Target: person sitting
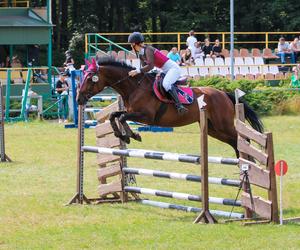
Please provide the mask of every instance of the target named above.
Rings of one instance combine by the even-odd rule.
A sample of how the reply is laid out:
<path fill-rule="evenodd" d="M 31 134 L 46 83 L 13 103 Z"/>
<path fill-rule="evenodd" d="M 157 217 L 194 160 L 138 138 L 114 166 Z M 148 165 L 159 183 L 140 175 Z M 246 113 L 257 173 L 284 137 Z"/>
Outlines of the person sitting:
<path fill-rule="evenodd" d="M 285 58 L 288 56 L 292 57 L 291 58 L 291 63 L 295 64 L 295 56 L 293 51 L 292 51 L 288 42 L 286 42 L 284 37 L 280 37 L 278 45 L 278 49 L 277 56 L 279 56 L 282 64 L 285 64 L 286 62 Z"/>
<path fill-rule="evenodd" d="M 210 57 L 212 54 L 212 45 L 210 45 L 210 41 L 207 37 L 204 41 L 204 47 L 203 45 L 202 49 L 204 53 L 204 57 L 205 59 L 208 55 Z"/>
<path fill-rule="evenodd" d="M 291 78 L 291 84 L 290 82 L 291 87 L 295 88 L 299 88 L 300 86 L 299 75 L 300 71 L 299 73 L 299 67 L 300 65 L 296 66 L 294 66 L 292 70 L 293 72 L 293 74 Z"/>
<path fill-rule="evenodd" d="M 65 71 L 69 77 L 71 75 L 71 71 L 75 70 L 74 64 L 75 64 L 74 60 L 72 56 L 71 51 L 67 50 L 65 53 L 66 59 L 64 63 Z"/>
<path fill-rule="evenodd" d="M 157 49 L 149 45 L 144 45 L 144 38 L 140 32 L 134 32 L 128 36 L 128 43 L 130 43 L 132 48 L 137 54 L 144 66 L 142 68 L 129 71 L 129 76 L 133 77 L 139 74 L 148 72 L 154 68 L 154 66 L 162 70 L 165 75 L 164 79 L 162 84 L 164 88 L 170 95 L 174 100 L 177 111 L 180 115 L 185 113 L 188 111 L 179 100 L 177 92 L 174 83 L 180 78 L 181 74 L 181 70 L 178 64 L 171 60 Z"/>
<path fill-rule="evenodd" d="M 189 66 L 194 65 L 194 57 L 193 59 L 191 51 L 188 47 L 185 52 L 182 56 L 181 61 L 182 59 L 182 65 L 185 66 Z"/>
<path fill-rule="evenodd" d="M 300 54 L 300 42 L 298 37 L 295 37 L 293 41 L 291 42 L 290 47 L 293 52 L 294 52 L 295 57 L 295 61 L 296 63 Z"/>
<path fill-rule="evenodd" d="M 204 52 L 202 50 L 201 46 L 201 42 L 199 41 L 195 43 L 195 48 L 196 46 L 195 50 L 195 54 L 194 59 L 201 58 L 205 57 L 204 56 Z"/>
<path fill-rule="evenodd" d="M 37 93 L 32 90 L 30 85 L 29 87 L 26 100 L 25 111 L 24 115 L 25 121 L 26 123 L 28 120 L 30 110 L 31 111 L 35 111 L 37 110 L 37 106 L 36 105 L 32 105 L 31 102 L 31 97 L 36 96 L 37 96 Z M 25 93 L 25 89 L 23 89 L 22 92 L 22 96 L 24 99 Z"/>
<path fill-rule="evenodd" d="M 214 46 L 212 48 L 212 53 L 211 57 L 213 58 L 220 57 L 224 59 L 226 58 L 221 54 L 222 52 L 222 47 L 221 47 L 219 39 L 216 39 L 215 42 Z"/>
<path fill-rule="evenodd" d="M 169 53 L 167 55 L 168 58 L 175 62 L 179 65 L 181 64 L 181 59 L 177 49 L 177 47 L 173 47 Z"/>

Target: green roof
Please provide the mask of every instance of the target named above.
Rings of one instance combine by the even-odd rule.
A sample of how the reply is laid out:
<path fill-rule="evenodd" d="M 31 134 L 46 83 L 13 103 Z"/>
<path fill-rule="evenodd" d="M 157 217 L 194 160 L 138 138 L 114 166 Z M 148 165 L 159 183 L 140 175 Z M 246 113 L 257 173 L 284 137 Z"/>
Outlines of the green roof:
<path fill-rule="evenodd" d="M 49 40 L 49 33 L 53 25 L 42 18 L 29 8 L 0 8 L 0 44 L 48 44 Z"/>

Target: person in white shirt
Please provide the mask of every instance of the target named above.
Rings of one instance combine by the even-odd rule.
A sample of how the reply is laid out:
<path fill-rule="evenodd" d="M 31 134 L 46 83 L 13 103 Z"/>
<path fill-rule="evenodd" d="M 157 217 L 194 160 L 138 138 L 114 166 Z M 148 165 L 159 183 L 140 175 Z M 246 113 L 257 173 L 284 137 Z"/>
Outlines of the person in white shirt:
<path fill-rule="evenodd" d="M 28 120 L 28 116 L 30 111 L 35 111 L 37 110 L 37 106 L 36 105 L 32 105 L 31 102 L 31 97 L 33 96 L 37 96 L 37 93 L 33 91 L 32 90 L 30 85 L 29 87 L 26 100 L 25 108 L 25 112 L 24 114 L 26 123 Z M 24 98 L 25 94 L 25 89 L 23 89 L 22 92 L 22 98 Z"/>
<path fill-rule="evenodd" d="M 294 52 L 295 56 L 295 60 L 297 63 L 297 60 L 300 54 L 300 42 L 298 37 L 295 37 L 293 41 L 293 42 L 290 43 L 290 47 L 293 52 Z"/>
<path fill-rule="evenodd" d="M 186 43 L 187 47 L 191 50 L 192 56 L 193 58 L 195 55 L 195 48 L 196 50 L 195 44 L 197 41 L 196 37 L 194 35 L 194 30 L 191 30 L 189 33 L 189 37 L 187 38 Z"/>
<path fill-rule="evenodd" d="M 279 40 L 278 47 L 278 51 L 277 56 L 279 56 L 282 64 L 285 64 L 286 62 L 285 58 L 288 56 L 292 57 L 291 58 L 291 63 L 295 64 L 295 56 L 293 51 L 292 51 L 288 42 L 286 42 L 284 37 L 281 37 Z"/>

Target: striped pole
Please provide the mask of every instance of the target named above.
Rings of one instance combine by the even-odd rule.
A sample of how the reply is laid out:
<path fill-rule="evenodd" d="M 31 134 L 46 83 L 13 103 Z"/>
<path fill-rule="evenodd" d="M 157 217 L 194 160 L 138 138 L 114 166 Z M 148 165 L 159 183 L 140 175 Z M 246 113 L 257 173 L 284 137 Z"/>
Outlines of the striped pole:
<path fill-rule="evenodd" d="M 145 194 L 170 198 L 180 199 L 185 200 L 196 201 L 201 202 L 202 200 L 201 196 L 188 194 L 184 193 L 172 192 L 165 191 L 152 189 L 147 188 L 133 187 L 129 186 L 125 186 L 124 189 L 125 192 L 129 192 L 136 193 Z M 212 203 L 225 205 L 232 206 L 241 206 L 241 201 L 236 201 L 232 199 L 219 198 L 215 197 L 209 197 L 209 202 Z"/>
<path fill-rule="evenodd" d="M 140 200 L 139 203 L 146 205 L 163 208 L 168 209 L 174 209 L 189 212 L 199 213 L 203 210 L 202 209 L 194 207 L 187 206 L 174 204 L 156 201 L 150 200 Z M 232 212 L 232 213 L 224 211 L 218 210 L 210 210 L 211 214 L 214 215 L 224 217 L 235 218 L 239 219 L 244 218 L 244 215 L 241 213 Z"/>
<path fill-rule="evenodd" d="M 83 146 L 82 148 L 84 152 L 88 152 L 104 154 L 131 157 L 150 159 L 176 161 L 190 163 L 199 164 L 200 160 L 200 156 L 195 155 L 183 154 L 165 152 L 145 150 L 139 149 L 117 149 L 101 147 Z M 230 165 L 237 165 L 239 161 L 238 159 L 232 158 L 212 157 L 208 157 L 208 162 L 211 163 Z"/>
<path fill-rule="evenodd" d="M 167 172 L 154 170 L 143 169 L 135 168 L 123 168 L 123 172 L 126 174 L 131 174 L 149 176 L 163 178 L 174 179 L 178 179 L 195 182 L 201 182 L 201 176 L 194 175 L 188 174 L 184 174 L 171 172 Z M 209 183 L 214 184 L 222 185 L 239 187 L 241 182 L 240 180 L 233 180 L 224 178 L 210 177 L 208 179 Z"/>

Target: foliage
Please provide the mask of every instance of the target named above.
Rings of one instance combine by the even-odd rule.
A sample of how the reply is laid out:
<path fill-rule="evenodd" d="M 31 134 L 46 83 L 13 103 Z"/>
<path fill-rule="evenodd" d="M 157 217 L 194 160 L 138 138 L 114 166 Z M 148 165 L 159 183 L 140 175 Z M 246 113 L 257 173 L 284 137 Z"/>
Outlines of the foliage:
<path fill-rule="evenodd" d="M 252 81 L 248 80 L 239 80 L 231 81 L 225 78 L 215 77 L 203 79 L 196 81 L 191 81 L 191 86 L 210 86 L 224 91 L 233 93 L 236 88 L 243 90 L 246 94 L 245 99 L 259 114 L 264 115 L 287 114 L 292 114 L 299 113 L 300 111 L 299 103 L 300 93 L 299 91 L 295 91 L 289 90 L 288 82 L 289 84 L 290 80 L 288 79 L 280 82 L 280 86 L 275 88 L 267 87 L 265 81 L 263 80 Z"/>

